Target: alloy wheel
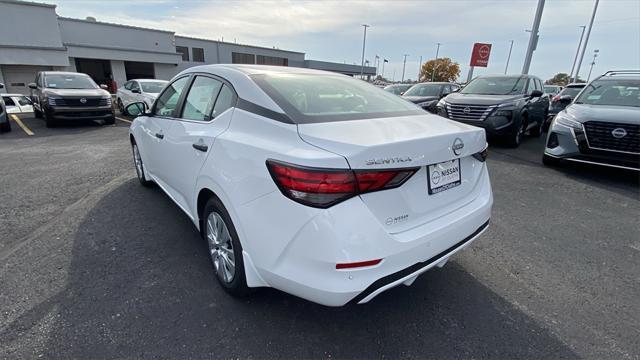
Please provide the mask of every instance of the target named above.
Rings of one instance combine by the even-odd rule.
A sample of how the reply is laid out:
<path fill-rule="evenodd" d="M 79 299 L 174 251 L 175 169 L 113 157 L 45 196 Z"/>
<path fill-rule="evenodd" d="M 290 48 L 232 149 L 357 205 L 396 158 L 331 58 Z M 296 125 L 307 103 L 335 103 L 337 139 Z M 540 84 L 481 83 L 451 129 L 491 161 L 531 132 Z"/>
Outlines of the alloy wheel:
<path fill-rule="evenodd" d="M 136 143 L 133 146 L 133 157 L 137 175 L 140 180 L 144 180 L 143 177 L 143 165 L 141 157 Z"/>
<path fill-rule="evenodd" d="M 233 281 L 235 274 L 235 258 L 232 240 L 227 226 L 222 218 L 218 213 L 214 211 L 208 217 L 206 223 L 206 236 L 209 248 L 210 255 L 217 274 L 221 281 L 228 284 Z"/>

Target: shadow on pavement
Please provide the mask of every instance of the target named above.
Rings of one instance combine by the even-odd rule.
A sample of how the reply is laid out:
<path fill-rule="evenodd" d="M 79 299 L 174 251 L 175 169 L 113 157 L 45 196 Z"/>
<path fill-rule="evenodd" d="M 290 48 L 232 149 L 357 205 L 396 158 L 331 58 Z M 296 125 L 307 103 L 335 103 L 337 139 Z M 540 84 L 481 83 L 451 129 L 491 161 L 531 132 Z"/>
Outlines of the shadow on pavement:
<path fill-rule="evenodd" d="M 82 221 L 77 232 L 65 289 L 8 325 L 0 338 L 12 341 L 23 331 L 39 331 L 35 325 L 52 310 L 58 314 L 43 355 L 47 358 L 167 357 L 171 358 L 206 357 L 306 358 L 310 357 L 373 358 L 576 358 L 574 353 L 545 329 L 480 283 L 455 262 L 422 276 L 410 287 L 400 287 L 380 295 L 369 304 L 334 308 L 323 307 L 271 289 L 262 289 L 246 299 L 231 298 L 217 284 L 207 257 L 206 246 L 189 220 L 158 188 L 142 188 L 132 179 L 104 197 Z"/>

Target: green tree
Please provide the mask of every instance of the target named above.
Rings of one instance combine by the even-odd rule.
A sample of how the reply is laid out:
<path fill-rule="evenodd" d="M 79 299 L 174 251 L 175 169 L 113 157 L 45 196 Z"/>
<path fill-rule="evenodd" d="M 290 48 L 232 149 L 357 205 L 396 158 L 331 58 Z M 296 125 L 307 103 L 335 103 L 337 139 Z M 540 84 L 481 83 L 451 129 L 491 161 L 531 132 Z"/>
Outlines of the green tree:
<path fill-rule="evenodd" d="M 557 74 L 552 77 L 552 78 L 545 81 L 545 84 L 550 85 L 556 85 L 565 86 L 569 83 L 571 82 L 570 79 L 569 75 L 565 73 L 557 73 Z M 574 82 L 580 83 L 584 83 L 585 81 L 581 79 L 578 76 L 578 79 Z"/>
<path fill-rule="evenodd" d="M 419 81 L 431 81 L 433 73 L 433 80 L 437 82 L 454 82 L 460 74 L 460 68 L 459 64 L 454 62 L 449 58 L 439 58 L 437 59 L 433 59 L 426 62 L 422 65 Z"/>

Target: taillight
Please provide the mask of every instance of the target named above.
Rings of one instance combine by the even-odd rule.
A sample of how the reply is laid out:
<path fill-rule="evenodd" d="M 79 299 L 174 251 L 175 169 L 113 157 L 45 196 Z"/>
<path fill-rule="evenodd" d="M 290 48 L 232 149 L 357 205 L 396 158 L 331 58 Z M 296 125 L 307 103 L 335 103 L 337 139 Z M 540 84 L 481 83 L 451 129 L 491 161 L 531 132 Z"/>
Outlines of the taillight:
<path fill-rule="evenodd" d="M 274 181 L 284 195 L 292 200 L 311 207 L 326 208 L 360 194 L 369 192 L 389 189 L 399 187 L 411 177 L 419 168 L 368 171 L 366 170 L 334 169 L 305 167 L 267 159 L 267 166 Z"/>
<path fill-rule="evenodd" d="M 554 102 L 559 101 L 561 96 L 559 94 L 557 95 L 556 95 L 552 98 L 552 102 Z"/>
<path fill-rule="evenodd" d="M 488 147 L 485 147 L 483 150 L 477 153 L 473 154 L 473 157 L 482 162 L 486 161 L 486 159 L 488 156 Z"/>

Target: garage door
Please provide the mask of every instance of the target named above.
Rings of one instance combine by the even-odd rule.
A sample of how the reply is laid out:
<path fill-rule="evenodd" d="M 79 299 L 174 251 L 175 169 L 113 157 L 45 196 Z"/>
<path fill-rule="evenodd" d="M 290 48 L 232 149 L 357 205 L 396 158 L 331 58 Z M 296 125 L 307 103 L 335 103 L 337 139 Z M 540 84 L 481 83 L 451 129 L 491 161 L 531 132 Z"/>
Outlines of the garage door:
<path fill-rule="evenodd" d="M 7 93 L 18 93 L 28 95 L 30 94 L 28 84 L 34 82 L 37 72 L 42 71 L 51 70 L 51 67 L 41 66 L 29 66 L 5 65 L 1 67 L 1 69 L 3 75 Z"/>

